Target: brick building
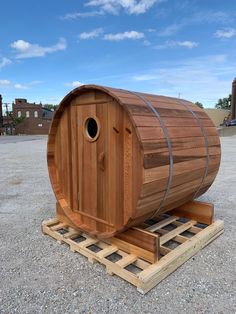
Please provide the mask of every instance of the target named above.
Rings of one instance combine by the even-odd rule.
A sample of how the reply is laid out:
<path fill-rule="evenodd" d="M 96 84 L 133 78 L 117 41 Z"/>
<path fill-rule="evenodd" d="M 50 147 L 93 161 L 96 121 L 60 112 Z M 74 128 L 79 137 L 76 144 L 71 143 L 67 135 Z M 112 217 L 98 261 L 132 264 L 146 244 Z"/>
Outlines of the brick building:
<path fill-rule="evenodd" d="M 3 131 L 3 119 L 2 104 L 2 96 L 0 93 L 0 135 Z"/>
<path fill-rule="evenodd" d="M 24 117 L 23 121 L 16 125 L 15 134 L 36 134 L 40 135 L 44 134 L 48 134 L 51 122 L 54 112 L 46 108 L 44 108 L 42 104 L 28 103 L 26 99 L 17 98 L 19 99 L 15 99 L 15 103 L 12 104 L 13 117 L 18 118 Z"/>

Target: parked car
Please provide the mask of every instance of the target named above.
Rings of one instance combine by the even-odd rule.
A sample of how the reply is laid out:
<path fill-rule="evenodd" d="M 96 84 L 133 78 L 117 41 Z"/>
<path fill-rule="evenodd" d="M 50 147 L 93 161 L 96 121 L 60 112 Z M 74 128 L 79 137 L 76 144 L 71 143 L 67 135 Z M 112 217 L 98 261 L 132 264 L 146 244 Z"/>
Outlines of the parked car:
<path fill-rule="evenodd" d="M 236 126 L 236 119 L 232 119 L 234 120 L 229 121 L 227 125 L 228 126 Z"/>

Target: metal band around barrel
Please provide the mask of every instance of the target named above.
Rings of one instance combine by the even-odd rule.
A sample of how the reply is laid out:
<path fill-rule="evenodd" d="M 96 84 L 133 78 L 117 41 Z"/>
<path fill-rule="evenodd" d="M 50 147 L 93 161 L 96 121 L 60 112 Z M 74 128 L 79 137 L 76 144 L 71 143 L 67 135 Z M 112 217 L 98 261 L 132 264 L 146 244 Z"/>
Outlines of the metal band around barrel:
<path fill-rule="evenodd" d="M 172 183 L 173 173 L 173 157 L 171 141 L 170 140 L 167 129 L 160 115 L 156 109 L 149 100 L 148 100 L 143 96 L 138 93 L 129 91 L 128 92 L 133 94 L 135 95 L 145 102 L 146 104 L 151 110 L 157 118 L 161 126 L 166 139 L 167 144 L 169 152 L 169 174 L 167 186 L 165 193 L 161 202 L 158 208 L 153 214 L 150 218 L 150 219 L 156 215 L 162 207 L 169 193 L 170 188 Z"/>
<path fill-rule="evenodd" d="M 187 108 L 195 118 L 196 119 L 201 130 L 201 132 L 204 138 L 206 150 L 207 155 L 206 158 L 206 163 L 204 175 L 200 184 L 198 188 L 195 193 L 193 198 L 195 198 L 202 187 L 203 184 L 208 173 L 209 163 L 209 152 L 208 139 L 205 133 L 204 128 L 200 120 L 192 109 L 185 103 L 181 100 L 178 101 Z"/>

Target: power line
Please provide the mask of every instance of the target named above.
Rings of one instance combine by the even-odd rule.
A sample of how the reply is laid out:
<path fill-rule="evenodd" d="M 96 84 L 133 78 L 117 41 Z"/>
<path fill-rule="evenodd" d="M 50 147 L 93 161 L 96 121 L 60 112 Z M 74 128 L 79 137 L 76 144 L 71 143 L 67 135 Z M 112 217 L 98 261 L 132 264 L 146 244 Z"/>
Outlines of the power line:
<path fill-rule="evenodd" d="M 6 116 L 10 116 L 9 115 L 8 105 L 10 105 L 10 103 L 3 103 L 1 104 L 6 106 L 5 107 Z"/>

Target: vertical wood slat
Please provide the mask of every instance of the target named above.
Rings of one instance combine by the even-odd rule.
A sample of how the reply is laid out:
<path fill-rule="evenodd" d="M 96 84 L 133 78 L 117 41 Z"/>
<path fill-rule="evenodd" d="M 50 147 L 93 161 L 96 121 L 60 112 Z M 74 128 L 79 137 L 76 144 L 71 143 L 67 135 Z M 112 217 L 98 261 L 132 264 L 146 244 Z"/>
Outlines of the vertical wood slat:
<path fill-rule="evenodd" d="M 49 170 L 49 174 L 51 171 L 51 174 L 54 178 L 55 182 L 58 184 L 54 185 L 54 191 L 56 195 L 62 194 L 61 193 L 61 189 L 62 185 L 60 184 L 61 178 L 60 174 L 60 170 L 61 162 L 60 164 L 61 156 L 61 150 L 59 138 L 60 134 L 60 127 L 58 127 L 55 137 L 54 154 L 54 162 L 51 167 L 54 171 L 54 172 Z"/>
<path fill-rule="evenodd" d="M 69 188 L 68 186 L 69 191 L 69 195 L 68 195 L 70 202 L 69 200 L 69 205 L 72 210 L 73 206 L 73 179 L 72 175 L 73 159 L 72 139 L 72 122 L 71 118 L 72 106 L 70 106 L 66 109 L 68 110 L 67 119 L 67 123 L 68 135 L 67 133 L 68 139 L 67 138 L 68 144 L 68 172 L 69 178 L 68 177 L 69 184 Z"/>
<path fill-rule="evenodd" d="M 100 134 L 96 144 L 97 146 L 97 157 L 98 159 L 99 155 L 104 153 L 105 158 L 104 163 L 105 161 L 105 167 L 104 171 L 98 168 L 97 185 L 97 212 L 98 218 L 105 220 L 107 220 L 106 214 L 107 210 L 106 194 L 107 194 L 106 178 L 107 172 L 106 166 L 107 162 L 107 143 L 106 139 L 107 125 L 107 107 L 106 103 L 102 103 L 100 104 L 96 104 L 96 114 L 99 120 L 101 126 L 100 130 Z M 103 224 L 98 223 L 97 225 L 99 229 L 103 232 L 106 232 L 107 228 L 107 226 Z"/>
<path fill-rule="evenodd" d="M 107 153 L 105 158 L 107 159 L 107 163 L 106 164 L 107 168 L 106 175 L 106 206 L 107 204 L 106 213 L 106 218 L 109 222 L 114 221 L 115 208 L 113 207 L 114 205 L 114 191 L 115 193 L 114 181 L 116 177 L 116 171 L 114 166 L 115 162 L 114 158 L 113 160 L 111 159 L 115 157 L 114 156 L 114 146 L 110 145 L 112 141 L 112 135 L 113 137 L 112 128 L 113 120 L 112 122 L 113 116 L 112 107 L 109 103 L 109 106 L 107 106 L 107 118 L 106 137 L 105 135 L 106 141 Z"/>
<path fill-rule="evenodd" d="M 69 109 L 67 108 L 62 116 L 60 126 L 60 143 L 61 143 L 60 147 L 61 153 L 60 151 L 61 159 L 61 169 L 60 167 L 61 175 L 60 173 L 62 188 L 62 192 L 65 196 L 65 197 L 68 201 L 68 205 L 71 209 L 71 202 L 70 193 L 71 189 L 70 168 L 70 162 L 69 158 L 70 158 L 69 144 L 68 140 L 69 136 L 68 123 L 68 114 Z"/>
<path fill-rule="evenodd" d="M 107 212 L 108 212 L 109 221 L 118 225 L 122 226 L 123 222 L 123 182 L 122 178 L 123 176 L 123 136 L 124 132 L 123 127 L 123 112 L 122 108 L 113 101 L 107 103 L 108 112 L 108 116 L 107 137 L 107 145 L 108 149 L 106 159 L 107 157 L 108 169 L 107 177 L 108 183 L 108 190 L 109 192 L 106 196 L 109 204 Z"/>
<path fill-rule="evenodd" d="M 133 172 L 132 163 L 133 159 L 132 152 L 132 147 L 133 137 L 134 135 L 132 126 L 127 116 L 128 115 L 124 115 L 124 168 L 123 174 L 124 178 L 124 197 L 123 201 L 124 213 L 124 224 L 130 217 L 130 212 L 132 212 L 133 202 L 132 198 L 133 192 L 132 181 L 129 179 L 133 177 Z"/>
<path fill-rule="evenodd" d="M 82 123 L 83 119 L 82 114 L 82 109 L 79 105 L 77 108 L 77 118 L 78 124 L 77 128 L 78 148 L 78 192 L 77 190 L 79 200 L 78 203 L 78 210 L 81 211 L 82 211 L 82 198 L 81 196 L 83 192 L 82 178 L 83 174 L 83 142 Z M 84 222 L 84 217 L 82 216 L 80 216 L 81 223 L 83 224 Z"/>
<path fill-rule="evenodd" d="M 71 131 L 71 155 L 72 171 L 71 175 L 72 179 L 72 194 L 73 200 L 72 205 L 72 210 L 77 211 L 77 213 L 79 209 L 78 202 L 79 204 L 78 195 L 79 191 L 78 186 L 78 182 L 80 174 L 78 170 L 79 161 L 78 160 L 78 130 L 77 126 L 78 122 L 77 121 L 78 117 L 77 110 L 77 106 L 74 105 L 76 100 L 71 102 Z"/>

